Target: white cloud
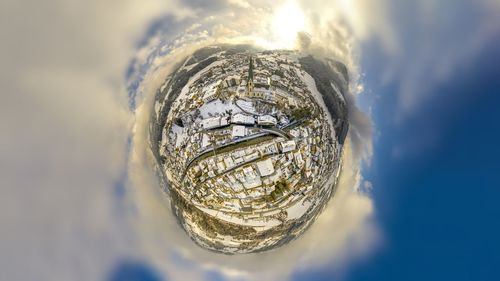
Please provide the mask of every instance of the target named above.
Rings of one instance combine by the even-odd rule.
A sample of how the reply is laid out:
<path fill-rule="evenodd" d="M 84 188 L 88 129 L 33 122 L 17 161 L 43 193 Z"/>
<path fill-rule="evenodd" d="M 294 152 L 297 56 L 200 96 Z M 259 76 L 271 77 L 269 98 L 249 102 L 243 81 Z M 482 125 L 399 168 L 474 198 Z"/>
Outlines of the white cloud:
<path fill-rule="evenodd" d="M 454 93 L 435 93 L 433 89 L 453 76 L 458 69 L 462 69 L 472 62 L 482 52 L 484 47 L 500 33 L 500 11 L 497 1 L 486 0 L 482 1 L 466 2 L 427 0 L 402 5 L 397 1 L 387 1 L 388 6 L 393 7 L 387 18 L 389 25 L 393 27 L 395 39 L 399 47 L 393 50 L 384 46 L 386 53 L 385 75 L 382 79 L 384 83 L 395 83 L 398 89 L 398 98 L 399 106 L 395 121 L 400 122 L 414 113 L 425 104 L 432 101 L 436 95 L 449 95 L 451 99 Z"/>
<path fill-rule="evenodd" d="M 2 195 L 0 201 L 0 223 L 2 231 L 0 242 L 0 269 L 5 280 L 101 280 L 121 255 L 133 255 L 139 245 L 127 220 L 127 210 L 117 201 L 115 186 L 126 170 L 127 138 L 132 124 L 123 79 L 126 66 L 134 51 L 134 43 L 144 31 L 152 17 L 169 12 L 167 8 L 173 6 L 166 1 L 142 1 L 2 1 L 0 12 L 0 34 L 2 38 L 0 49 L 0 79 L 2 87 L 2 102 L 0 106 L 0 188 Z"/>

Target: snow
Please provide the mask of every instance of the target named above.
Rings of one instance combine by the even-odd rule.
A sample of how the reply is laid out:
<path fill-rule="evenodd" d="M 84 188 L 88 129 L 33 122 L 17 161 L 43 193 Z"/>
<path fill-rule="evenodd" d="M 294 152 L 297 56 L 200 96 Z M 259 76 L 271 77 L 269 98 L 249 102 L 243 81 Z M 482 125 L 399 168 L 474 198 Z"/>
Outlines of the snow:
<path fill-rule="evenodd" d="M 164 155 L 166 143 L 167 143 L 167 133 L 165 128 L 163 128 L 162 132 L 162 136 L 161 140 L 160 149 L 159 151 L 160 155 Z"/>
<path fill-rule="evenodd" d="M 237 126 L 233 126 L 232 135 L 233 138 L 238 137 L 244 137 L 246 133 L 246 130 L 244 126 L 243 126 L 235 125 Z"/>
<path fill-rule="evenodd" d="M 174 103 L 172 107 L 173 108 L 174 108 L 178 107 L 178 103 L 182 100 L 185 100 L 188 96 L 191 85 L 199 79 L 201 75 L 208 71 L 212 68 L 220 65 L 226 62 L 226 59 L 221 59 L 223 60 L 218 60 L 212 63 L 191 77 L 189 79 L 185 86 L 182 88 L 181 92 Z"/>
<path fill-rule="evenodd" d="M 301 217 L 305 214 L 312 203 L 310 202 L 305 202 L 304 203 L 305 199 L 301 200 L 303 201 L 297 202 L 286 210 L 288 215 L 287 218 L 290 219 L 297 219 Z"/>
<path fill-rule="evenodd" d="M 224 235 L 216 235 L 218 236 L 216 237 L 225 242 L 231 246 L 235 246 L 235 247 L 240 245 L 242 243 L 234 241 L 234 238 L 232 236 Z"/>
<path fill-rule="evenodd" d="M 161 147 L 164 147 L 166 145 L 167 141 L 167 135 L 166 128 L 163 128 L 162 132 Z"/>
<path fill-rule="evenodd" d="M 160 88 L 160 92 L 163 92 L 167 86 L 169 81 L 169 79 L 167 79 L 162 85 Z"/>
<path fill-rule="evenodd" d="M 312 95 L 318 104 L 323 108 L 324 112 L 328 114 L 329 118 L 327 118 L 331 128 L 334 128 L 334 126 L 332 118 L 326 105 L 321 94 L 317 89 L 315 82 L 313 77 L 308 74 L 308 73 L 304 72 L 304 76 L 296 67 L 295 69 L 297 74 L 301 79 L 307 86 Z"/>
<path fill-rule="evenodd" d="M 262 176 L 266 176 L 270 175 L 274 173 L 274 167 L 271 159 L 268 158 L 268 159 L 256 163 L 258 170 L 261 175 Z"/>
<path fill-rule="evenodd" d="M 342 103 L 346 104 L 345 98 L 344 97 L 340 92 L 337 86 L 333 83 L 331 83 L 331 85 L 335 92 L 337 96 L 342 102 Z"/>
<path fill-rule="evenodd" d="M 268 229 L 277 226 L 281 224 L 282 223 L 278 220 L 273 219 L 268 221 L 250 220 L 251 219 L 246 220 L 239 218 L 235 216 L 231 216 L 222 212 L 197 205 L 195 206 L 200 209 L 202 211 L 219 219 L 232 223 L 240 225 L 248 226 L 257 227 L 260 229 Z"/>
<path fill-rule="evenodd" d="M 171 132 L 176 135 L 176 142 L 175 147 L 179 147 L 180 145 L 184 140 L 187 136 L 186 132 L 185 134 L 185 129 L 179 126 L 174 124 L 171 128 Z M 163 138 L 162 141 L 163 143 Z M 165 132 L 165 129 L 164 130 Z"/>
<path fill-rule="evenodd" d="M 155 107 L 154 105 L 156 117 L 158 118 L 158 114 L 159 110 L 161 107 L 160 102 L 157 100 L 155 103 Z"/>
<path fill-rule="evenodd" d="M 258 114 L 255 110 L 254 106 L 253 106 L 252 102 L 247 101 L 243 100 L 235 100 L 236 104 L 247 112 L 255 115 L 259 115 Z"/>
<path fill-rule="evenodd" d="M 203 119 L 210 117 L 209 114 L 210 112 L 213 116 L 214 115 L 225 113 L 226 110 L 232 110 L 233 115 L 235 113 L 241 112 L 241 111 L 237 106 L 232 103 L 225 104 L 220 101 L 220 100 L 217 99 L 208 103 L 204 103 L 199 109 L 201 115 Z"/>

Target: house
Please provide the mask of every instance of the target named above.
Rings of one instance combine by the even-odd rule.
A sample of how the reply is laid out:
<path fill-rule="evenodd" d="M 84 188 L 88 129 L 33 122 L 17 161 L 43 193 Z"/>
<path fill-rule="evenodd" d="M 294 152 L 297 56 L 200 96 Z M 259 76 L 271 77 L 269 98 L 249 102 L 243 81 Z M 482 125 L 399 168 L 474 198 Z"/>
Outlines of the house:
<path fill-rule="evenodd" d="M 221 117 L 212 117 L 204 119 L 203 119 L 200 124 L 201 128 L 207 130 L 219 127 L 221 126 Z"/>
<path fill-rule="evenodd" d="M 274 173 L 274 167 L 271 159 L 269 157 L 268 159 L 256 163 L 258 172 L 262 177 L 270 175 Z"/>
<path fill-rule="evenodd" d="M 203 91 L 203 99 L 205 102 L 209 102 L 215 100 L 219 95 L 221 91 L 222 85 L 221 80 L 219 80 L 203 88 L 202 93 Z"/>
<path fill-rule="evenodd" d="M 277 124 L 277 119 L 274 117 L 270 115 L 263 115 L 258 117 L 257 122 L 259 125 L 266 126 L 276 126 Z"/>
<path fill-rule="evenodd" d="M 290 140 L 288 141 L 280 142 L 279 144 L 281 152 L 284 153 L 295 150 L 296 148 L 296 144 L 295 140 Z"/>
<path fill-rule="evenodd" d="M 225 157 L 224 160 L 225 165 L 227 168 L 231 168 L 235 166 L 235 164 L 231 156 L 227 156 L 229 157 Z"/>
<path fill-rule="evenodd" d="M 201 149 L 204 149 L 210 145 L 210 138 L 207 134 L 203 134 L 202 136 L 202 140 Z"/>
<path fill-rule="evenodd" d="M 304 165 L 304 161 L 302 157 L 302 154 L 298 152 L 297 151 L 294 155 L 294 159 L 297 166 L 297 167 L 301 167 L 300 168 Z"/>
<path fill-rule="evenodd" d="M 254 125 L 255 123 L 255 119 L 253 116 L 247 115 L 240 113 L 238 113 L 231 116 L 231 123 L 235 124 L 250 125 Z"/>
<path fill-rule="evenodd" d="M 244 137 L 246 134 L 246 127 L 241 125 L 234 125 L 232 129 L 232 137 L 233 139 L 239 137 Z"/>

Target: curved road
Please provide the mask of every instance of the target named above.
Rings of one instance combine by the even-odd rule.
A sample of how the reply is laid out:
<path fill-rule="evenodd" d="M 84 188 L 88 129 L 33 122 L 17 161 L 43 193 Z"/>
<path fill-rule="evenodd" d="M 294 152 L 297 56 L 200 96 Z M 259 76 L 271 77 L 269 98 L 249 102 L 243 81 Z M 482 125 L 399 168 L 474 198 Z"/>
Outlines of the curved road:
<path fill-rule="evenodd" d="M 264 132 L 255 134 L 250 136 L 244 137 L 226 144 L 219 146 L 208 148 L 200 152 L 187 163 L 180 181 L 184 181 L 183 180 L 187 172 L 194 162 L 205 155 L 211 153 L 216 153 L 220 149 L 233 145 L 243 142 L 251 140 L 271 134 L 290 140 L 292 137 L 282 130 L 275 127 L 268 128 L 264 128 L 260 127 L 254 125 L 253 127 L 261 129 Z"/>

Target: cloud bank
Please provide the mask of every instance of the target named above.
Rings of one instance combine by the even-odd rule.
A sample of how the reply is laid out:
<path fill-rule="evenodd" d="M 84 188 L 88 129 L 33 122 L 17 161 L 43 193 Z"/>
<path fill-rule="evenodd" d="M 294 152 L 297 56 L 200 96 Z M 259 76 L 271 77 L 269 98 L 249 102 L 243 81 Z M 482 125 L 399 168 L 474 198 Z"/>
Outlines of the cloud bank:
<path fill-rule="evenodd" d="M 134 43 L 144 31 L 152 18 L 168 12 L 171 5 L 161 1 L 60 1 L 7 1 L 0 3 L 0 34 L 2 38 L 0 49 L 0 78 L 2 89 L 0 108 L 0 126 L 2 133 L 0 140 L 0 223 L 2 230 L 0 241 L 0 267 L 2 279 L 9 280 L 101 280 L 119 258 L 133 251 L 137 243 L 117 195 L 126 170 L 127 142 L 134 115 L 129 111 L 123 76 L 130 57 L 135 53 Z"/>

